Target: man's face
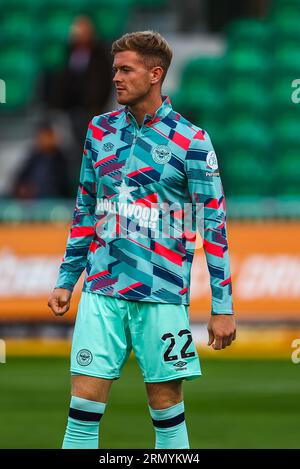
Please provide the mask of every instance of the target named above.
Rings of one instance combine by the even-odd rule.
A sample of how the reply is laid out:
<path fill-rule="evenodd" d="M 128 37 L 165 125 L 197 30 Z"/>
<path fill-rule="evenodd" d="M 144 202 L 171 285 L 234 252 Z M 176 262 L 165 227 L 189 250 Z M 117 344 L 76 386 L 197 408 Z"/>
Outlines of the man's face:
<path fill-rule="evenodd" d="M 140 101 L 149 93 L 151 86 L 151 80 L 152 76 L 151 69 L 147 69 L 138 53 L 134 51 L 123 51 L 115 54 L 113 65 L 114 76 L 113 81 L 116 87 L 118 103 L 124 105 L 133 105 Z"/>

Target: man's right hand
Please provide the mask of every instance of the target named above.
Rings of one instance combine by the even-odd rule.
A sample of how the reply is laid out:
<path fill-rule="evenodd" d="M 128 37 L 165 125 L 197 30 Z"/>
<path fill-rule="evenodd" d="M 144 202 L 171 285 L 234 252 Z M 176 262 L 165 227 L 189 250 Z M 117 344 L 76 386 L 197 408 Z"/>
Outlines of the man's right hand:
<path fill-rule="evenodd" d="M 69 290 L 61 288 L 55 288 L 49 298 L 48 302 L 48 306 L 52 309 L 53 313 L 57 316 L 62 316 L 69 310 L 70 306 L 70 302 L 72 294 L 73 293 Z"/>

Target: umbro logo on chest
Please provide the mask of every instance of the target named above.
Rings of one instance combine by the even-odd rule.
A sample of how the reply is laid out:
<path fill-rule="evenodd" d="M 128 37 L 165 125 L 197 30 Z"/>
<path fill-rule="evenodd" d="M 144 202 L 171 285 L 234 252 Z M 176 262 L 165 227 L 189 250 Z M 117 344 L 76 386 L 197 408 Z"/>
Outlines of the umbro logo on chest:
<path fill-rule="evenodd" d="M 102 149 L 107 152 L 111 151 L 114 147 L 114 144 L 110 142 L 106 142 L 108 143 L 104 143 Z"/>

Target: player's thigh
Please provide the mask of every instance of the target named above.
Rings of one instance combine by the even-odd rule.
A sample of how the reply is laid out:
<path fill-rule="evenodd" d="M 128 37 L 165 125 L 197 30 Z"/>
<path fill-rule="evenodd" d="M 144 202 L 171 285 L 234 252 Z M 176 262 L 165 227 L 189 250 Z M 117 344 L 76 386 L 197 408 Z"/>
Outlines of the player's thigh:
<path fill-rule="evenodd" d="M 127 309 L 123 302 L 104 295 L 100 295 L 88 292 L 82 292 L 81 298 L 78 309 L 72 341 L 71 358 L 71 364 L 70 369 L 73 376 L 81 375 L 104 379 L 105 380 L 118 379 L 122 368 L 128 357 L 131 349 L 131 341 L 126 317 Z"/>
<path fill-rule="evenodd" d="M 149 405 L 154 409 L 163 409 L 175 405 L 183 400 L 183 392 L 182 379 L 177 379 L 179 380 L 174 380 L 165 382 L 151 383 L 145 383 L 148 400 Z"/>
<path fill-rule="evenodd" d="M 109 379 L 100 378 L 84 375 L 73 375 L 71 378 L 71 395 L 94 401 L 100 402 L 107 403 L 109 395 L 109 393 L 113 380 Z"/>
<path fill-rule="evenodd" d="M 143 302 L 138 305 L 138 313 L 134 321 L 131 325 L 133 349 L 146 383 L 163 383 L 180 379 L 195 379 L 201 375 L 200 363 L 195 345 L 190 328 L 187 306 L 181 305 L 150 303 Z"/>

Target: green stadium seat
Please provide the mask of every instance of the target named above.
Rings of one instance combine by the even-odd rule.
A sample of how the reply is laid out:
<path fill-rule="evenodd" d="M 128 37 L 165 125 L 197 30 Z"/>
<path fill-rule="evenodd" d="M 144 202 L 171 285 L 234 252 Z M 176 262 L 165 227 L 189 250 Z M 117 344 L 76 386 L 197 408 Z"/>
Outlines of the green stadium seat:
<path fill-rule="evenodd" d="M 201 117 L 215 115 L 223 112 L 224 106 L 224 97 L 221 89 L 214 87 L 209 84 L 199 86 L 196 84 L 183 86 L 178 99 L 178 97 L 175 101 L 183 111 L 188 111 L 197 116 Z"/>
<path fill-rule="evenodd" d="M 242 19 L 230 23 L 226 30 L 230 47 L 240 48 L 256 48 L 260 49 L 265 48 L 269 48 L 271 43 L 272 35 L 272 29 L 271 25 L 265 22 L 253 19 Z"/>
<path fill-rule="evenodd" d="M 168 0 L 133 0 L 134 5 L 138 7 L 145 8 L 145 7 L 154 8 L 159 8 L 164 7 L 168 5 Z"/>
<path fill-rule="evenodd" d="M 236 49 L 232 48 L 228 51 L 226 58 L 226 64 L 228 73 L 230 77 L 246 76 L 250 77 L 251 76 L 257 79 L 267 79 L 270 68 L 270 55 L 261 50 L 250 49 L 247 47 L 243 48 L 241 47 Z"/>
<path fill-rule="evenodd" d="M 5 106 L 1 106 L 1 111 L 15 111 L 25 106 L 29 103 L 33 96 L 34 86 L 35 84 L 34 77 L 25 77 L 18 75 L 6 75 L 5 79 L 6 85 L 6 101 Z"/>
<path fill-rule="evenodd" d="M 291 48 L 290 46 L 283 45 L 277 49 L 274 54 L 274 69 L 273 73 L 276 77 L 283 76 L 292 80 L 296 78 L 300 77 L 300 51 L 299 46 Z"/>
<path fill-rule="evenodd" d="M 59 41 L 47 41 L 41 51 L 40 55 L 43 68 L 48 69 L 52 69 L 57 68 L 63 65 L 65 61 L 66 51 L 66 45 Z"/>
<path fill-rule="evenodd" d="M 211 83 L 215 83 L 221 79 L 220 75 L 224 74 L 224 61 L 222 57 L 209 57 L 197 57 L 189 60 L 185 65 L 182 71 L 182 83 L 187 83 L 193 81 L 200 83 L 203 79 L 205 82 L 210 81 Z"/>
<path fill-rule="evenodd" d="M 219 110 L 223 105 L 223 94 L 220 89 L 224 84 L 223 76 L 224 72 L 223 62 L 222 59 L 216 58 L 211 58 L 201 57 L 199 58 L 193 59 L 187 63 L 183 70 L 182 75 L 180 89 L 181 98 L 190 109 L 199 109 L 199 106 L 208 110 L 215 111 Z"/>
<path fill-rule="evenodd" d="M 279 116 L 273 127 L 274 144 L 275 150 L 274 166 L 276 173 L 276 185 L 278 193 L 290 194 L 295 193 L 300 194 L 300 166 L 299 162 L 300 148 L 300 135 L 299 131 L 300 123 L 300 108 L 299 108 L 297 118 L 284 118 Z"/>
<path fill-rule="evenodd" d="M 270 147 L 272 140 L 272 133 L 266 121 L 254 119 L 248 119 L 238 120 L 230 119 L 226 130 L 228 142 L 230 142 L 230 147 L 236 146 L 237 147 L 244 147 L 251 148 L 251 151 L 262 157 L 262 155 L 267 156 L 269 153 Z"/>
<path fill-rule="evenodd" d="M 231 147 L 231 144 L 228 149 L 224 148 L 223 150 L 224 156 L 222 167 L 222 178 L 228 189 L 230 196 L 237 195 L 258 195 L 262 196 L 270 193 L 270 187 L 273 177 L 272 167 L 258 155 L 255 155 L 247 146 L 239 147 Z"/>
<path fill-rule="evenodd" d="M 274 37 L 275 43 L 282 44 L 283 41 L 288 40 L 292 40 L 299 43 L 300 37 L 299 23 L 300 21 L 300 1 L 294 2 L 284 1 L 286 2 L 279 2 L 282 4 L 273 10 L 271 17 L 271 23 L 274 30 Z"/>
<path fill-rule="evenodd" d="M 298 118 L 287 118 L 285 119 L 278 116 L 277 120 L 274 124 L 273 128 L 274 138 L 278 145 L 282 147 L 296 147 L 300 149 L 300 134 L 299 130 L 300 126 L 300 108 L 299 106 L 298 114 Z"/>
<path fill-rule="evenodd" d="M 268 87 L 253 78 L 244 78 L 242 79 L 233 80 L 227 87 L 225 95 L 226 107 L 230 114 L 236 116 L 236 113 L 242 114 L 246 116 L 250 114 L 254 116 L 256 115 L 262 117 L 268 114 L 270 106 L 270 95 Z"/>
<path fill-rule="evenodd" d="M 272 106 L 275 111 L 270 117 L 277 118 L 279 116 L 283 118 L 294 118 L 300 114 L 300 103 L 295 103 L 292 101 L 293 93 L 296 92 L 296 88 L 292 87 L 292 83 L 293 81 L 292 77 L 289 75 L 285 77 L 277 77 L 274 81 L 271 91 L 271 96 Z M 300 98 L 300 93 L 296 93 Z M 299 85 L 296 87 L 299 88 Z"/>
<path fill-rule="evenodd" d="M 270 19 L 273 24 L 277 24 L 286 25 L 290 22 L 293 22 L 295 18 L 300 18 L 300 4 L 299 0 L 273 0 L 274 4 L 271 10 Z"/>
<path fill-rule="evenodd" d="M 27 48 L 21 49 L 7 49 L 0 52 L 0 64 L 1 74 L 4 79 L 6 78 L 6 75 L 18 75 L 25 78 L 28 77 L 32 77 L 37 72 L 39 64 L 38 61 L 38 57 L 34 53 L 30 53 Z"/>
<path fill-rule="evenodd" d="M 238 120 L 229 119 L 228 125 L 224 129 L 224 139 L 221 151 L 223 159 L 222 171 L 226 185 L 230 190 L 230 195 L 264 195 L 268 193 L 272 179 L 272 168 L 269 170 L 272 153 L 272 138 L 271 129 L 262 121 L 248 119 Z"/>
<path fill-rule="evenodd" d="M 74 19 L 75 15 L 67 9 L 65 10 L 54 11 L 48 14 L 47 20 L 45 24 L 45 36 L 46 40 L 59 40 L 65 42 L 67 42 L 71 25 Z"/>
<path fill-rule="evenodd" d="M 129 11 L 126 7 L 120 10 L 120 8 L 115 9 L 110 7 L 105 8 L 103 7 L 99 10 L 94 12 L 93 19 L 96 26 L 97 33 L 104 39 L 108 40 L 112 40 L 123 34 L 127 31 L 127 26 L 129 18 Z"/>
<path fill-rule="evenodd" d="M 15 11 L 6 13 L 2 16 L 1 20 L 0 39 L 2 44 L 12 43 L 17 44 L 17 43 L 21 44 L 25 41 L 30 41 L 34 42 L 35 36 L 36 24 L 34 19 L 30 13 L 26 14 L 21 11 Z"/>
<path fill-rule="evenodd" d="M 9 14 L 17 11 L 29 12 L 31 11 L 31 7 L 30 0 L 25 1 L 23 0 L 1 0 L 0 2 L 0 6 L 1 18 L 3 14 L 9 13 Z"/>
<path fill-rule="evenodd" d="M 300 145 L 292 147 L 285 147 L 279 152 L 275 153 L 274 169 L 275 173 L 274 190 L 274 194 L 295 194 L 300 195 L 300 167 L 299 163 Z"/>
<path fill-rule="evenodd" d="M 101 0 L 101 2 L 94 0 L 89 1 L 89 7 L 88 11 L 95 24 L 97 32 L 102 38 L 109 41 L 114 39 L 126 32 L 127 32 L 127 26 L 133 3 L 132 0 L 127 1 L 125 0 Z"/>
<path fill-rule="evenodd" d="M 42 9 L 45 13 L 47 11 L 48 13 L 52 11 L 67 11 L 65 10 L 71 11 L 75 8 L 77 8 L 77 5 L 82 3 L 78 0 L 30 0 L 28 1 L 39 3 L 42 5 Z"/>

